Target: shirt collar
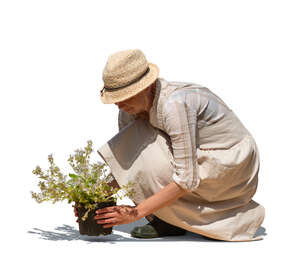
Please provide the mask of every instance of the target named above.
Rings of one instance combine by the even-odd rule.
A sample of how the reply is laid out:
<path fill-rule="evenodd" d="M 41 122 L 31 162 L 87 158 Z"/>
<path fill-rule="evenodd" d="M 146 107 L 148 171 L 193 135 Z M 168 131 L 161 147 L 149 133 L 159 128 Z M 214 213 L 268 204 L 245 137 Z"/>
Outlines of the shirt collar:
<path fill-rule="evenodd" d="M 165 89 L 167 86 L 167 82 L 166 80 L 162 78 L 158 78 L 156 82 L 156 87 L 155 94 L 152 105 L 149 112 L 149 120 L 150 124 L 157 128 L 158 128 L 162 129 L 161 122 L 161 111 L 160 107 L 162 102 L 162 96 L 164 96 L 165 90 Z"/>

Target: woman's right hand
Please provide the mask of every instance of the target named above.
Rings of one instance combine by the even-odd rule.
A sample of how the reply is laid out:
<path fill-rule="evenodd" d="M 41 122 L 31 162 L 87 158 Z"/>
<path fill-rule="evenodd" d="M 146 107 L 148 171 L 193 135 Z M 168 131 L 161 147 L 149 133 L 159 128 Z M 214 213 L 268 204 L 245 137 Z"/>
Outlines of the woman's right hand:
<path fill-rule="evenodd" d="M 71 206 L 74 208 L 74 213 L 76 218 L 77 217 L 76 223 L 77 221 L 78 223 L 78 214 L 77 207 L 74 205 Z"/>

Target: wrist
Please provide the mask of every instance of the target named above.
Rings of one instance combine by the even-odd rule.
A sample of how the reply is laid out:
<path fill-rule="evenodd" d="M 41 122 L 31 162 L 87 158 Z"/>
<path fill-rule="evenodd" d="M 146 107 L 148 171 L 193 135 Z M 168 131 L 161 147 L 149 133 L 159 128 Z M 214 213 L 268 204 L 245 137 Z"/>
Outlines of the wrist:
<path fill-rule="evenodd" d="M 138 220 L 148 215 L 149 214 L 151 213 L 149 213 L 147 214 L 142 208 L 139 204 L 137 207 L 136 205 L 136 214 L 137 220 Z"/>

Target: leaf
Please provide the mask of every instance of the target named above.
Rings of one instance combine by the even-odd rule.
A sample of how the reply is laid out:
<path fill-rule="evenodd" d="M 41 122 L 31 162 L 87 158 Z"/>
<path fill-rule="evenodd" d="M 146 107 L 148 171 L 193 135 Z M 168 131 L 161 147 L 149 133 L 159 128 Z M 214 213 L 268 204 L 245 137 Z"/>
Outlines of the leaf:
<path fill-rule="evenodd" d="M 81 176 L 79 176 L 75 174 L 69 173 L 69 177 L 74 178 L 72 179 L 77 179 Z"/>
<path fill-rule="evenodd" d="M 49 155 L 50 167 L 47 171 L 43 171 L 38 165 L 34 171 L 33 169 L 33 174 L 37 175 L 41 180 L 38 185 L 40 189 L 41 193 L 32 193 L 32 197 L 39 203 L 46 201 L 52 201 L 53 203 L 67 199 L 69 203 L 73 201 L 77 202 L 81 201 L 83 204 L 88 205 L 97 202 L 102 202 L 108 199 L 107 195 L 114 195 L 112 198 L 117 201 L 118 193 L 118 189 L 112 189 L 109 183 L 112 177 L 108 172 L 106 163 L 99 162 L 92 164 L 89 161 L 89 157 L 92 151 L 92 144 L 90 141 L 85 149 L 85 151 L 77 149 L 75 155 L 70 155 L 68 160 L 75 173 L 69 173 L 69 178 L 61 173 L 59 167 L 54 164 L 53 156 Z M 123 186 L 125 196 L 130 194 L 128 186 Z"/>
<path fill-rule="evenodd" d="M 69 176 L 74 179 L 80 179 L 78 178 L 82 179 L 83 182 L 87 181 L 86 180 L 83 176 L 75 174 L 69 173 Z"/>

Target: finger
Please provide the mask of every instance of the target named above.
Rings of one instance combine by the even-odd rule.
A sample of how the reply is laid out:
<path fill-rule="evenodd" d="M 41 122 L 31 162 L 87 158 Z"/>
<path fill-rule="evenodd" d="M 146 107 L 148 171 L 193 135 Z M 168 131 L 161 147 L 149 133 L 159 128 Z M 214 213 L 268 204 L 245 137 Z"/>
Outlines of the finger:
<path fill-rule="evenodd" d="M 100 214 L 108 212 L 112 212 L 116 210 L 117 206 L 110 206 L 112 207 L 107 207 L 100 209 L 96 210 L 95 212 L 96 214 Z"/>
<path fill-rule="evenodd" d="M 117 224 L 107 224 L 109 225 L 104 225 L 101 227 L 105 228 L 109 228 L 115 226 Z"/>
<path fill-rule="evenodd" d="M 113 213 L 108 213 L 96 215 L 94 218 L 96 220 L 100 219 L 113 218 L 111 217 L 115 218 L 118 214 L 115 212 L 111 212 Z"/>
<path fill-rule="evenodd" d="M 106 219 L 95 221 L 99 224 L 109 224 L 116 223 L 116 219 L 114 218 L 108 218 L 110 219 Z"/>

